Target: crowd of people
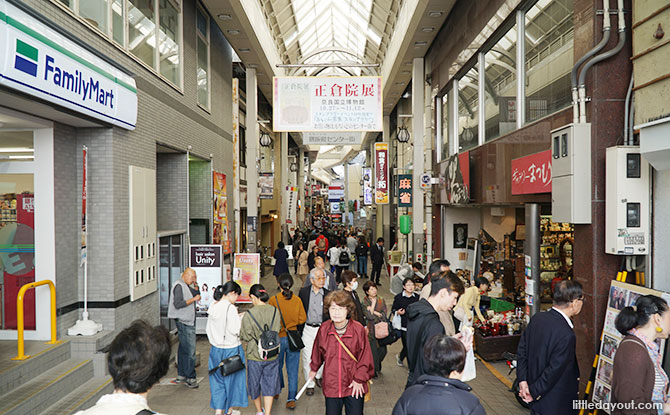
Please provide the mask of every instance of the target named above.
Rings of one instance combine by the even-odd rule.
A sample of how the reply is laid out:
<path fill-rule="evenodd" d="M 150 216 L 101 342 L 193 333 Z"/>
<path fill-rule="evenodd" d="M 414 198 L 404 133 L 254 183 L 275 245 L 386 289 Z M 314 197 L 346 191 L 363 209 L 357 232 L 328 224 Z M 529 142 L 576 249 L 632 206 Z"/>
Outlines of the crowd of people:
<path fill-rule="evenodd" d="M 424 277 L 420 262 L 405 266 L 391 280 L 390 288 L 396 291 L 390 310 L 379 292 L 381 284 L 375 279 L 373 251 L 384 257 L 382 237 L 369 247 L 364 237 L 351 230 L 339 235 L 310 234 L 295 233 L 295 279 L 285 264 L 278 264 L 285 253 L 275 251 L 277 295 L 271 296 L 262 284 L 254 284 L 249 292 L 253 307 L 241 315 L 235 304 L 242 291 L 237 282 L 229 281 L 210 290 L 214 300 L 208 311 L 206 334 L 211 345 L 208 362 L 211 405 L 217 415 L 240 414 L 236 408 L 249 406 L 249 396 L 258 415 L 269 415 L 283 387 L 288 387 L 286 409 L 297 407 L 299 372 L 302 365 L 307 396 L 313 396 L 318 386 L 325 397 L 326 415 L 360 415 L 373 389 L 370 381 L 381 374 L 388 345 L 400 338 L 403 350 L 395 356 L 397 365 L 409 367 L 405 390 L 394 405 L 393 415 L 433 414 L 485 414 L 484 408 L 466 383 L 461 380 L 473 339 L 463 327 L 471 326 L 474 318 L 484 319 L 479 308 L 480 298 L 488 289 L 488 279 L 477 277 L 469 288 L 451 271 L 448 260 L 433 260 Z M 519 342 L 517 373 L 521 398 L 529 404 L 534 415 L 577 414 L 573 401 L 578 399 L 579 374 L 573 318 L 580 313 L 585 299 L 581 283 L 566 279 L 554 285 L 552 309 L 533 315 Z M 670 413 L 667 397 L 670 381 L 663 367 L 658 339 L 666 339 L 670 333 L 670 308 L 663 298 L 649 295 L 639 297 L 634 307 L 624 307 L 615 320 L 616 329 L 624 336 L 613 361 L 611 403 L 656 403 L 655 407 L 634 412 L 645 415 Z M 103 396 L 96 406 L 80 414 L 126 414 L 149 413 L 146 398 L 149 389 L 167 372 L 170 345 L 166 330 L 137 321 L 121 332 L 108 348 L 108 366 L 116 388 L 113 394 Z M 168 316 L 176 320 L 179 337 L 177 382 L 195 389 L 195 304 L 200 298 L 196 272 L 188 267 L 171 290 Z M 370 255 L 373 272 L 368 277 L 359 264 Z M 364 279 L 362 300 L 357 292 L 360 279 Z M 297 280 L 300 287 L 296 296 L 292 288 Z M 419 293 L 414 287 L 417 282 L 423 285 Z M 350 262 L 340 260 L 343 254 L 349 256 Z M 614 409 L 613 414 L 632 413 Z M 281 243 L 276 251 L 286 250 Z"/>

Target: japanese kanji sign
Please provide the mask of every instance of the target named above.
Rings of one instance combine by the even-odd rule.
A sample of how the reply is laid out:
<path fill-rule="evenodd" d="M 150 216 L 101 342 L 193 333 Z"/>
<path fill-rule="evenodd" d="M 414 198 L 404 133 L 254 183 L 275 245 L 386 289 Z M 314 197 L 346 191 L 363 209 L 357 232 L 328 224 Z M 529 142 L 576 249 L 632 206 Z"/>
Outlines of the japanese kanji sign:
<path fill-rule="evenodd" d="M 512 174 L 511 175 L 511 190 L 513 195 L 543 193 L 551 193 L 552 189 L 551 150 L 547 150 L 542 152 L 519 158 L 512 160 L 511 165 Z"/>
<path fill-rule="evenodd" d="M 398 177 L 398 207 L 412 207 L 412 199 L 413 177 L 411 174 L 399 174 Z"/>
<path fill-rule="evenodd" d="M 373 204 L 373 198 L 372 175 L 372 169 L 367 167 L 362 169 L 364 184 L 364 204 L 367 206 Z"/>
<path fill-rule="evenodd" d="M 273 131 L 305 132 L 382 131 L 382 86 L 381 77 L 275 77 L 273 88 Z"/>
<path fill-rule="evenodd" d="M 360 145 L 362 141 L 362 137 L 363 133 L 357 132 L 305 132 L 303 135 L 303 145 Z"/>
<path fill-rule="evenodd" d="M 388 143 L 375 143 L 375 204 L 389 204 L 389 183 L 388 150 Z"/>

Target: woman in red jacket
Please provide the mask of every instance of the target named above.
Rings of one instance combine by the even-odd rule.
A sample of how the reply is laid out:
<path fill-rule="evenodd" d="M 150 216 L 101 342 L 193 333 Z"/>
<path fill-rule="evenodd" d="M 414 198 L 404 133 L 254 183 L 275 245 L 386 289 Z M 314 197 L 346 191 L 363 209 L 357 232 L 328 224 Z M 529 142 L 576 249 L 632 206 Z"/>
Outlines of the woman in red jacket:
<path fill-rule="evenodd" d="M 324 301 L 324 309 L 328 311 L 330 319 L 321 325 L 317 334 L 313 348 L 310 369 L 310 378 L 314 377 L 320 366 L 324 364 L 322 387 L 326 402 L 326 415 L 341 415 L 343 405 L 347 415 L 363 415 L 364 396 L 368 391 L 368 381 L 374 375 L 374 362 L 365 328 L 355 319 L 356 307 L 351 296 L 343 291 L 335 291 L 327 295 Z"/>

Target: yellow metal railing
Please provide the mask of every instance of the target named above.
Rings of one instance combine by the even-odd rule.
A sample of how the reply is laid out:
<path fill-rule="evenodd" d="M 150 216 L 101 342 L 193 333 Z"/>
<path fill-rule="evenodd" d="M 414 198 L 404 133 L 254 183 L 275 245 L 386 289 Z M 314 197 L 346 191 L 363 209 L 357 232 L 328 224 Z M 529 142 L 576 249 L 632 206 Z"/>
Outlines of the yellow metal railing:
<path fill-rule="evenodd" d="M 56 297 L 55 286 L 53 282 L 48 280 L 44 280 L 40 281 L 34 282 L 22 286 L 17 296 L 17 324 L 18 338 L 17 343 L 18 351 L 18 355 L 10 360 L 25 360 L 29 358 L 29 355 L 25 355 L 24 334 L 24 309 L 23 305 L 24 301 L 24 296 L 27 290 L 44 285 L 49 285 L 50 289 L 51 319 L 51 340 L 45 344 L 56 344 L 61 342 L 57 340 L 56 331 L 57 331 L 56 320 Z"/>

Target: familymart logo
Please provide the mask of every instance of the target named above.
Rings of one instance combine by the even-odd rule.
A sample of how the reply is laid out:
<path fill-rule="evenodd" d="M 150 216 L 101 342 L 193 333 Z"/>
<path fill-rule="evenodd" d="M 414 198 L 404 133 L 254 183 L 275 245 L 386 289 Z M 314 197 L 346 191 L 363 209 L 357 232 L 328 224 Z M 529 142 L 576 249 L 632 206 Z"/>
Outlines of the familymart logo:
<path fill-rule="evenodd" d="M 15 69 L 16 69 L 34 77 L 37 77 L 38 61 L 38 49 L 18 39 L 16 43 Z"/>

